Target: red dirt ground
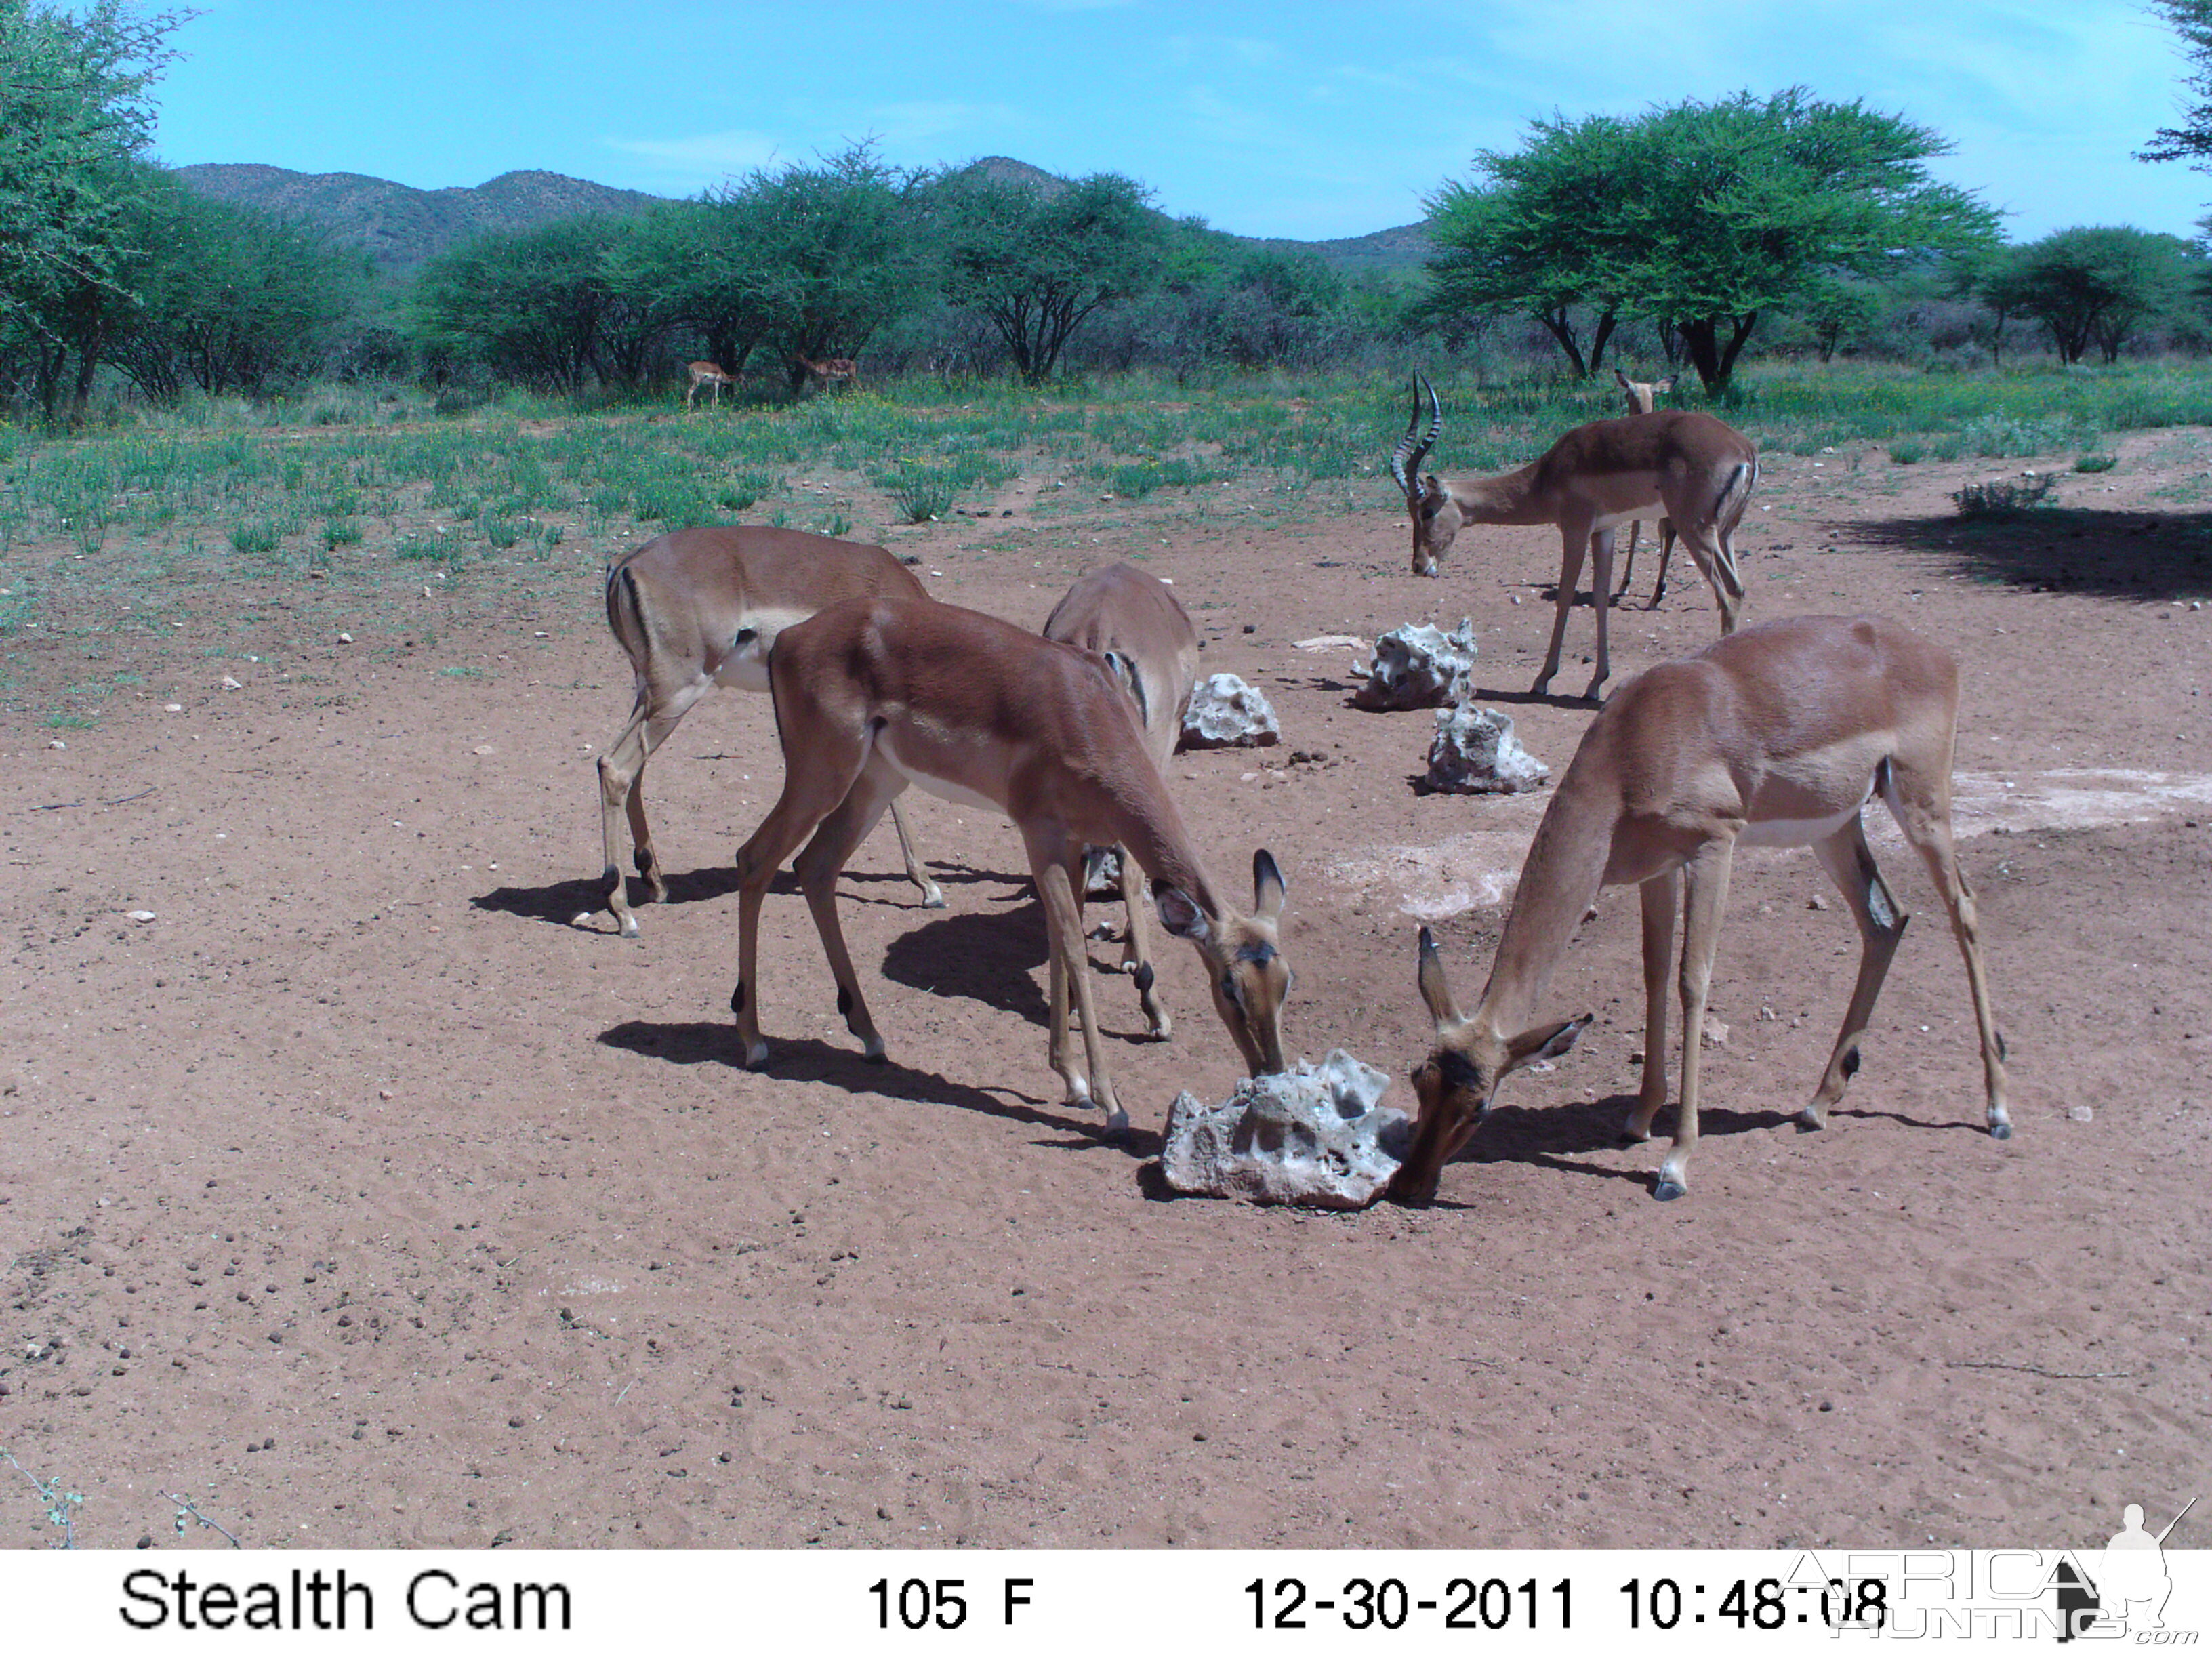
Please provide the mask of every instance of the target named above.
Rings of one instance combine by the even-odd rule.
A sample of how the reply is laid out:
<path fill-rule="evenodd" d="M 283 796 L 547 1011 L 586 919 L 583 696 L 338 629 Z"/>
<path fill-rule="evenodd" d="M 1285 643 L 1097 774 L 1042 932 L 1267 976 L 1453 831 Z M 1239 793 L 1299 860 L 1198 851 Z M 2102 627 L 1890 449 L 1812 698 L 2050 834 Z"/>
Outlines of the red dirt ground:
<path fill-rule="evenodd" d="M 571 927 L 599 867 L 593 756 L 627 712 L 629 678 L 584 582 L 522 617 L 441 611 L 436 646 L 376 659 L 322 635 L 289 646 L 304 685 L 224 661 L 112 711 L 98 730 L 8 733 L 5 1024 L 0 1068 L 0 1447 L 85 1496 L 81 1542 L 221 1545 L 170 1528 L 178 1492 L 253 1545 L 1604 1546 L 2083 1542 L 2130 1500 L 2170 1514 L 2205 1474 L 2212 779 L 2205 699 L 2204 523 L 2172 511 L 2153 434 L 2018 525 L 1962 528 L 1944 492 L 2004 469 L 1773 456 L 1744 541 L 1748 623 L 1798 611 L 1883 611 L 1953 647 L 1964 661 L 1960 818 L 2012 1064 L 2015 1139 L 1987 1139 L 1964 974 L 1925 877 L 1891 831 L 1876 846 L 1914 927 L 1832 1133 L 1796 1133 L 1856 964 L 1856 934 L 1808 854 L 1741 855 L 1717 971 L 1704 1144 L 1686 1200 L 1650 1200 L 1658 1148 L 1615 1146 L 1640 1044 L 1634 900 L 1609 893 L 1553 981 L 1553 1012 L 1600 1019 L 1553 1073 L 1516 1078 L 1432 1210 L 1316 1215 L 1164 1197 L 1148 1168 L 1175 1091 L 1225 1092 L 1237 1065 L 1186 949 L 1161 963 L 1177 1041 L 1148 1045 L 1126 980 L 1097 982 L 1134 1145 L 1102 1145 L 1045 1065 L 1043 933 L 1010 828 L 925 799 L 912 817 L 951 908 L 921 912 L 879 832 L 844 884 L 846 927 L 894 1064 L 860 1063 L 802 902 L 786 881 L 768 902 L 761 994 L 774 1071 L 739 1071 L 727 1005 L 736 947 L 729 855 L 774 799 L 780 773 L 768 700 L 722 693 L 692 715 L 647 777 L 676 902 L 643 911 L 640 941 Z M 1545 801 L 1416 796 L 1431 715 L 1353 711 L 1346 653 L 1301 653 L 1297 639 L 1473 616 L 1485 694 L 1559 769 L 1590 709 L 1522 696 L 1544 645 L 1557 549 L 1542 532 L 1465 532 L 1439 583 L 1407 575 L 1402 518 L 1381 507 L 1291 530 L 1143 531 L 1081 551 L 980 550 L 963 525 L 904 535 L 939 596 L 1037 624 L 1079 564 L 1146 545 L 1207 636 L 1206 663 L 1258 684 L 1283 717 L 1280 749 L 1180 756 L 1170 779 L 1204 851 L 1237 887 L 1258 844 L 1286 872 L 1291 1048 L 1345 1047 L 1402 1079 L 1428 1044 L 1413 971 L 1416 917 L 1437 927 L 1463 998 L 1478 991 L 1521 848 Z M 1664 609 L 1617 612 L 1617 676 L 1710 641 L 1711 599 L 1682 568 Z M 0 1544 L 52 1538 L 30 1489 L 0 1468 Z"/>

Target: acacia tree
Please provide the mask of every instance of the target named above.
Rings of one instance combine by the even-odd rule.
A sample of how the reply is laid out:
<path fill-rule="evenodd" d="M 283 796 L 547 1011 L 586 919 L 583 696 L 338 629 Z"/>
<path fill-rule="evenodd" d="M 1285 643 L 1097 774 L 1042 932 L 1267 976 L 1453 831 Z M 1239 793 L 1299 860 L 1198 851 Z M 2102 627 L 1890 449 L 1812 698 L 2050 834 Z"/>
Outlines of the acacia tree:
<path fill-rule="evenodd" d="M 1051 376 L 1072 334 L 1102 306 L 1141 295 L 1156 283 L 1165 232 L 1142 186 L 1121 174 L 1100 173 L 1055 188 L 1035 181 L 994 179 L 972 168 L 937 180 L 928 203 L 941 242 L 945 298 L 981 314 L 1001 339 L 1023 379 L 1034 386 Z"/>
<path fill-rule="evenodd" d="M 1577 122 L 1537 120 L 1528 143 L 1521 152 L 1483 152 L 1475 158 L 1479 184 L 1448 182 L 1427 203 L 1431 235 L 1439 252 L 1430 263 L 1435 291 L 1426 310 L 1439 318 L 1519 313 L 1534 317 L 1550 332 L 1579 378 L 1597 373 L 1620 317 L 1620 296 L 1601 241 L 1590 234 L 1608 215 L 1608 196 L 1624 167 L 1630 140 L 1627 125 L 1607 116 Z"/>
<path fill-rule="evenodd" d="M 2212 0 L 2152 0 L 2181 38 L 2191 70 L 2183 82 L 2192 101 L 2184 112 L 2182 125 L 2159 130 L 2136 158 L 2150 162 L 2186 159 L 2197 169 L 2212 171 Z"/>
<path fill-rule="evenodd" d="M 440 257 L 423 268 L 414 294 L 419 325 L 428 342 L 480 361 L 498 374 L 574 397 L 586 385 L 601 343 L 601 326 L 612 302 L 603 262 L 619 227 L 604 216 L 586 215 L 520 232 L 483 235 Z"/>
<path fill-rule="evenodd" d="M 1883 275 L 1901 259 L 1993 240 L 1996 216 L 1969 193 L 1929 179 L 1923 163 L 1948 148 L 1931 130 L 1850 103 L 1818 102 L 1800 87 L 1761 100 L 1747 92 L 1709 105 L 1689 101 L 1628 121 L 1609 117 L 1539 122 L 1522 152 L 1477 158 L 1491 183 L 1462 194 L 1483 199 L 1464 205 L 1448 186 L 1437 200 L 1449 210 L 1437 235 L 1447 252 L 1436 267 L 1440 283 L 1453 282 L 1455 262 L 1465 265 L 1465 292 L 1502 310 L 1505 295 L 1540 295 L 1548 307 L 1583 301 L 1598 313 L 1592 352 L 1577 368 L 1595 368 L 1608 317 L 1661 319 L 1674 325 L 1709 395 L 1723 392 L 1762 313 L 1790 302 L 1825 274 Z"/>
<path fill-rule="evenodd" d="M 760 317 L 760 337 L 782 356 L 793 394 L 806 383 L 806 359 L 856 356 L 871 337 L 909 304 L 922 283 L 927 252 L 917 229 L 915 204 L 922 175 L 894 168 L 877 159 L 872 145 L 861 143 L 829 158 L 817 168 L 793 164 L 778 172 L 757 170 L 738 185 L 714 193 L 708 200 L 728 214 L 731 231 L 744 238 L 754 270 L 737 285 Z"/>
<path fill-rule="evenodd" d="M 2033 318 L 2045 325 L 2063 363 L 2077 363 L 2094 344 L 2106 362 L 2116 362 L 2128 338 L 2148 323 L 2179 307 L 2203 263 L 2182 240 L 2126 226 L 2067 228 L 2007 252 L 1990 264 L 1980 279 L 1983 299 L 1994 309 Z"/>
<path fill-rule="evenodd" d="M 0 0 L 0 352 L 29 357 L 37 388 L 51 415 L 67 353 L 79 351 L 78 392 L 88 391 L 116 303 L 130 297 L 117 268 L 129 249 L 123 234 L 127 209 L 145 184 L 148 170 L 136 162 L 151 139 L 154 115 L 149 90 L 172 55 L 161 43 L 182 19 L 172 14 L 143 17 L 117 0 L 100 0 L 76 11 L 31 5 L 27 0 Z"/>

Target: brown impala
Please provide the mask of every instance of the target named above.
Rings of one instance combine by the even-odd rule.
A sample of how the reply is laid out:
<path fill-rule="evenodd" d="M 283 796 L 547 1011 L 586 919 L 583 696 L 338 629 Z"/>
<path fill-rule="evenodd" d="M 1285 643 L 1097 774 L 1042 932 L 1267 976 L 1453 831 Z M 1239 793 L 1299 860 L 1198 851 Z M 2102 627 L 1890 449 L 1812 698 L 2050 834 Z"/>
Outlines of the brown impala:
<path fill-rule="evenodd" d="M 1163 775 L 1179 739 L 1198 672 L 1198 641 L 1193 624 L 1170 586 L 1133 563 L 1122 562 L 1082 574 L 1052 612 L 1042 629 L 1044 635 L 1099 654 L 1133 701 L 1147 754 Z M 1172 1023 L 1155 994 L 1155 975 L 1149 954 L 1141 871 L 1126 854 L 1120 858 L 1120 878 L 1126 915 L 1123 967 L 1133 975 L 1153 1036 L 1164 1041 L 1171 1036 Z"/>
<path fill-rule="evenodd" d="M 1663 511 L 1716 594 L 1723 635 L 1733 632 L 1742 592 L 1731 541 L 1759 474 L 1756 451 L 1749 441 L 1715 418 L 1696 411 L 1673 410 L 1590 422 L 1570 430 L 1540 459 L 1518 471 L 1492 477 L 1444 481 L 1419 470 L 1442 431 L 1441 405 L 1432 386 L 1425 387 L 1433 418 L 1425 434 L 1418 432 L 1422 383 L 1417 375 L 1413 413 L 1392 458 L 1392 472 L 1405 495 L 1413 527 L 1413 573 L 1432 576 L 1463 524 L 1557 525 L 1562 536 L 1562 563 L 1550 649 L 1533 692 L 1545 694 L 1559 666 L 1562 643 L 1586 550 L 1594 557 L 1597 640 L 1595 673 L 1584 696 L 1594 699 L 1609 676 L 1608 620 L 1614 530 L 1619 524 Z"/>
<path fill-rule="evenodd" d="M 636 697 L 629 721 L 597 763 L 602 793 L 605 901 L 625 936 L 639 932 L 619 867 L 621 823 L 626 810 L 635 845 L 634 861 L 652 902 L 665 899 L 666 888 L 647 827 L 641 790 L 643 767 L 693 706 L 718 684 L 766 691 L 768 652 L 781 629 L 841 599 L 880 594 L 927 599 L 918 579 L 884 548 L 766 526 L 686 528 L 656 538 L 611 565 L 605 579 L 608 623 L 633 666 Z M 941 908 L 945 901 L 914 852 L 903 814 L 892 808 L 908 875 L 921 890 L 924 908 Z"/>
<path fill-rule="evenodd" d="M 1050 944 L 1051 1062 L 1065 1080 L 1068 1104 L 1103 1109 L 1110 1134 L 1126 1127 L 1099 1043 L 1082 933 L 1080 886 L 1085 846 L 1121 844 L 1151 878 L 1163 927 L 1193 943 L 1206 969 L 1217 1010 L 1254 1074 L 1282 1070 L 1279 1010 L 1291 982 L 1277 933 L 1285 887 L 1270 854 L 1255 853 L 1254 911 L 1239 915 L 1212 884 L 1151 760 L 1122 690 L 1098 657 L 977 612 L 918 599 L 888 596 L 842 602 L 782 631 L 769 666 L 787 773 L 783 795 L 739 853 L 740 976 L 732 998 L 747 1066 L 764 1065 L 769 1052 L 759 1027 L 758 923 L 769 879 L 810 833 L 794 866 L 838 987 L 838 1006 L 870 1060 L 883 1060 L 885 1048 L 871 1019 L 837 921 L 834 884 L 846 860 L 887 805 L 911 782 L 958 804 L 1002 810 L 1021 833 L 1046 915 Z M 1067 1032 L 1070 989 L 1081 1024 L 1086 1065 L 1076 1066 Z"/>
<path fill-rule="evenodd" d="M 1534 836 L 1482 999 L 1471 1014 L 1459 1012 L 1430 933 L 1422 929 L 1418 981 L 1435 1023 L 1439 1047 L 1413 1076 L 1420 1108 L 1413 1148 L 1392 1183 L 1395 1195 L 1419 1203 L 1434 1197 L 1443 1165 L 1469 1138 L 1505 1076 L 1535 1060 L 1564 1054 L 1594 1016 L 1528 1027 L 1558 960 L 1603 885 L 1640 884 L 1646 1015 L 1641 1097 L 1625 1128 L 1641 1141 L 1667 1099 L 1668 981 L 1676 908 L 1686 917 L 1678 981 L 1682 1018 L 1680 1098 L 1673 1146 L 1657 1172 L 1656 1198 L 1680 1197 L 1698 1137 L 1700 1033 L 1736 845 L 1811 846 L 1844 897 L 1863 936 L 1858 975 L 1826 1070 L 1800 1127 L 1820 1130 L 1859 1066 L 1861 1041 L 1907 919 L 1878 871 L 1865 838 L 1862 811 L 1877 793 L 1924 863 L 1951 917 L 1978 1028 L 1990 1134 L 2008 1139 L 2003 1042 L 1990 1011 L 1972 893 L 1957 864 L 1951 832 L 1951 775 L 1959 695 L 1956 660 L 1943 648 L 1884 618 L 1806 617 L 1744 630 L 1686 659 L 1662 665 L 1626 683 L 1591 723 Z"/>

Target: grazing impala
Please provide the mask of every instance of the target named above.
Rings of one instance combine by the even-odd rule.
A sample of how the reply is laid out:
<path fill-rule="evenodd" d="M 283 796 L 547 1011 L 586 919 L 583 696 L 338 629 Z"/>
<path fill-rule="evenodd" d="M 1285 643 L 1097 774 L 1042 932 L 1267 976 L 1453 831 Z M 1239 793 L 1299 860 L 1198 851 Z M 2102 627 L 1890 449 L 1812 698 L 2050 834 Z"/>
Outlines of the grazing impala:
<path fill-rule="evenodd" d="M 857 365 L 854 360 L 840 358 L 817 361 L 794 355 L 794 366 L 825 386 L 831 383 L 856 384 Z"/>
<path fill-rule="evenodd" d="M 1562 643 L 1586 550 L 1595 557 L 1597 670 L 1584 696 L 1594 699 L 1609 676 L 1608 620 L 1613 532 L 1618 524 L 1662 507 L 1716 593 L 1723 635 L 1733 632 L 1742 592 L 1731 540 L 1758 475 L 1756 451 L 1748 440 L 1713 417 L 1695 411 L 1673 411 L 1591 422 L 1571 429 L 1534 463 L 1499 477 L 1446 482 L 1418 471 L 1442 430 L 1441 405 L 1432 386 L 1426 388 L 1433 418 L 1425 434 L 1418 433 L 1421 381 L 1417 375 L 1413 413 L 1392 458 L 1392 472 L 1405 495 L 1412 520 L 1413 574 L 1432 575 L 1462 524 L 1557 525 L 1562 536 L 1562 565 L 1550 651 L 1532 690 L 1544 694 L 1559 666 Z"/>
<path fill-rule="evenodd" d="M 712 387 L 710 403 L 718 405 L 720 392 L 724 386 L 734 387 L 734 379 L 713 362 L 693 362 L 686 365 L 690 382 L 686 396 L 687 409 L 691 408 L 697 390 L 704 384 Z"/>
<path fill-rule="evenodd" d="M 1614 376 L 1625 396 L 1628 415 L 1648 415 L 1656 411 L 1657 398 L 1672 393 L 1680 381 L 1677 374 L 1653 382 L 1635 382 L 1617 367 Z M 1656 526 L 1660 546 L 1657 580 L 1649 609 L 1656 609 L 1663 599 L 1666 586 L 1666 570 L 1676 534 L 1671 520 L 1662 518 Z M 1640 536 L 1641 520 L 1632 521 L 1620 587 L 1614 596 L 1616 600 L 1626 596 L 1632 580 L 1633 562 Z"/>
<path fill-rule="evenodd" d="M 1553 970 L 1602 885 L 1641 884 L 1645 1022 L 1641 1096 L 1625 1127 L 1643 1140 L 1667 1098 L 1667 978 L 1677 907 L 1686 917 L 1678 987 L 1682 1016 L 1680 1098 L 1674 1142 L 1657 1174 L 1656 1198 L 1680 1197 L 1698 1133 L 1700 1034 L 1736 845 L 1811 846 L 1844 897 L 1863 936 L 1857 977 L 1821 1082 L 1797 1121 L 1819 1130 L 1860 1064 L 1860 1042 L 1907 920 L 1877 869 L 1865 838 L 1862 811 L 1877 793 L 1929 871 L 1962 953 L 1981 1045 L 1989 1133 L 2008 1139 L 2003 1043 L 1990 1008 L 1973 896 L 1957 863 L 1951 831 L 1951 773 L 1959 696 L 1957 662 L 1947 651 L 1884 618 L 1802 617 L 1744 630 L 1690 658 L 1656 667 L 1625 684 L 1590 725 L 1535 834 L 1480 1004 L 1462 1016 L 1427 929 L 1421 930 L 1419 984 L 1436 1024 L 1438 1048 L 1413 1077 L 1420 1109 L 1413 1149 L 1392 1182 L 1395 1194 L 1417 1203 L 1434 1197 L 1443 1168 L 1491 1108 L 1502 1078 L 1535 1060 L 1564 1054 L 1593 1017 L 1528 1027 Z"/>
<path fill-rule="evenodd" d="M 1044 623 L 1043 635 L 1100 654 L 1133 702 L 1146 753 L 1163 774 L 1176 748 L 1195 683 L 1199 645 L 1193 624 L 1167 584 L 1126 561 L 1088 573 L 1079 578 Z M 1127 917 L 1123 968 L 1133 974 L 1152 1035 L 1164 1041 L 1172 1035 L 1172 1023 L 1154 994 L 1155 973 L 1149 956 L 1141 872 L 1124 851 L 1119 860 L 1121 884 Z"/>
<path fill-rule="evenodd" d="M 626 810 L 635 843 L 634 861 L 653 902 L 665 898 L 666 889 L 647 827 L 641 790 L 641 770 L 692 706 L 719 684 L 760 692 L 768 690 L 767 655 L 780 630 L 837 600 L 884 593 L 922 600 L 927 595 L 914 574 L 883 548 L 765 526 L 688 528 L 658 537 L 610 565 L 605 583 L 608 623 L 633 666 L 636 701 L 629 723 L 600 757 L 605 903 L 625 936 L 639 933 L 619 869 L 621 822 Z M 915 854 L 903 815 L 893 811 L 908 875 L 921 890 L 924 908 L 941 908 L 945 901 Z"/>
<path fill-rule="evenodd" d="M 837 1006 L 871 1060 L 884 1058 L 837 921 L 834 885 L 844 862 L 888 804 L 911 782 L 956 802 L 1003 810 L 1021 833 L 1048 925 L 1052 1063 L 1065 1081 L 1068 1104 L 1103 1109 L 1109 1134 L 1127 1127 L 1099 1045 L 1083 939 L 1081 877 L 1086 846 L 1121 844 L 1151 878 L 1163 927 L 1193 943 L 1204 963 L 1217 1009 L 1253 1074 L 1282 1069 L 1279 1013 L 1291 979 L 1278 942 L 1285 883 L 1267 852 L 1254 855 L 1255 907 L 1249 917 L 1231 908 L 1200 861 L 1128 711 L 1127 696 L 1097 656 L 970 611 L 913 598 L 846 600 L 784 630 L 769 665 L 787 771 L 784 794 L 738 854 L 740 975 L 732 999 L 747 1066 L 764 1065 L 769 1051 L 759 1029 L 758 921 L 769 879 L 804 838 L 813 836 L 794 863 L 838 988 Z M 1067 1031 L 1070 989 L 1081 1024 L 1086 1064 L 1075 1065 Z"/>

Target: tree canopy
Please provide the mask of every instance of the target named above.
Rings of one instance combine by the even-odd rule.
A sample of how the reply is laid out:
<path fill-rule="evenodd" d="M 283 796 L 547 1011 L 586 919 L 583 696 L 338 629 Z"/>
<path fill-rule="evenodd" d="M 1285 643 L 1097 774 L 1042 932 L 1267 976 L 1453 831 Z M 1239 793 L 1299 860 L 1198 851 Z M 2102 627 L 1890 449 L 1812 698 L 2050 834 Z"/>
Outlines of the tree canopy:
<path fill-rule="evenodd" d="M 1051 375 L 1070 337 L 1091 314 L 1110 301 L 1135 296 L 1155 283 L 1165 234 L 1142 186 L 1119 174 L 1100 173 L 1053 189 L 1032 181 L 1001 179 L 968 169 L 940 179 L 931 191 L 931 210 L 943 240 L 945 298 L 981 313 L 1002 340 L 1022 378 L 1035 386 Z"/>
<path fill-rule="evenodd" d="M 2094 344 L 2106 362 L 2115 362 L 2130 336 L 2152 320 L 2184 305 L 2204 263 L 2182 239 L 2128 227 L 2088 227 L 2063 229 L 2033 243 L 2009 249 L 1986 265 L 1980 277 L 1981 293 L 1991 308 L 2032 318 L 2046 326 L 2062 362 L 2076 363 Z"/>
<path fill-rule="evenodd" d="M 2136 158 L 2142 161 L 2161 161 L 2186 159 L 2199 170 L 2212 170 L 2212 0 L 2152 0 L 2181 38 L 2191 70 L 2183 82 L 2191 99 L 2179 126 L 2159 129 Z"/>
<path fill-rule="evenodd" d="M 1545 321 L 1579 373 L 1595 372 L 1615 322 L 1630 317 L 1652 319 L 1678 329 L 1708 393 L 1722 391 L 1762 313 L 1800 298 L 1817 280 L 1843 273 L 1879 276 L 1907 257 L 1985 244 L 1996 238 L 1996 216 L 1969 192 L 1931 180 L 1923 163 L 1948 149 L 1930 129 L 1851 103 L 1822 102 L 1794 88 L 1762 100 L 1747 92 L 1709 104 L 1689 101 L 1632 119 L 1606 116 L 1538 121 L 1522 150 L 1479 155 L 1474 185 L 1448 184 L 1431 201 L 1432 232 L 1442 251 L 1431 266 L 1441 289 L 1475 310 L 1523 311 Z M 1574 326 L 1577 307 L 1591 329 L 1586 356 Z"/>

